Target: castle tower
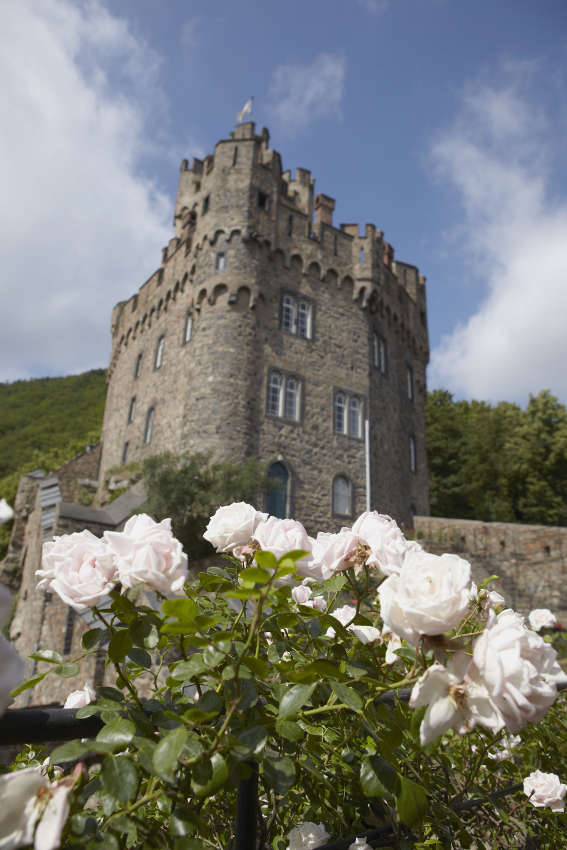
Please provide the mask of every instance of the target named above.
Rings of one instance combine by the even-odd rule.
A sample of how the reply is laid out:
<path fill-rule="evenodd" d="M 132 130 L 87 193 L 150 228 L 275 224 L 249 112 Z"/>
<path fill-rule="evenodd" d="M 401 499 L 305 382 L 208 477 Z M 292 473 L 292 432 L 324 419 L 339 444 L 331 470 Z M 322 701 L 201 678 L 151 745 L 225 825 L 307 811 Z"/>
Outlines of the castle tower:
<path fill-rule="evenodd" d="M 163 252 L 161 265 L 130 299 L 115 306 L 112 318 L 112 348 L 102 441 L 101 480 L 110 467 L 163 452 L 212 451 L 215 458 L 237 462 L 252 456 L 270 465 L 270 474 L 286 485 L 273 493 L 267 509 L 299 518 L 311 531 L 338 528 L 364 510 L 366 502 L 365 419 L 369 420 L 370 506 L 409 523 L 413 513 L 429 513 L 425 444 L 425 370 L 428 359 L 425 280 L 414 266 L 394 260 L 393 249 L 371 223 L 360 236 L 358 224 L 333 225 L 334 199 L 314 192 L 314 180 L 308 170 L 282 171 L 280 155 L 270 148 L 267 129 L 256 135 L 254 122 L 242 123 L 203 160 L 182 163 L 174 217 L 174 235 Z"/>

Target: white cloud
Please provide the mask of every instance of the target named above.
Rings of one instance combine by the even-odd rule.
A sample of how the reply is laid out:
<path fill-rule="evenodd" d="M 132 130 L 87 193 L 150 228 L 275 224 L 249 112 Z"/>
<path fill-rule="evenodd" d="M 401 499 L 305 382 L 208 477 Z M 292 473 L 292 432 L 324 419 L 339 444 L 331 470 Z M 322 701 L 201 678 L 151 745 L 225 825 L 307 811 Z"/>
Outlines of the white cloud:
<path fill-rule="evenodd" d="M 310 65 L 281 65 L 274 72 L 269 93 L 272 103 L 270 111 L 283 130 L 293 133 L 303 129 L 318 119 L 332 117 L 341 117 L 341 101 L 343 96 L 346 61 L 343 54 L 320 53 Z"/>
<path fill-rule="evenodd" d="M 45 374 L 65 374 L 107 364 L 110 341 L 109 318 L 113 303 L 133 293 L 158 264 L 160 247 L 170 238 L 171 201 L 149 180 L 141 175 L 141 160 L 151 147 L 148 125 L 160 105 L 159 58 L 132 31 L 126 21 L 114 15 L 96 0 L 20 0 L 0 5 L 0 21 L 3 45 L 0 57 L 3 108 L 0 114 L 0 171 L 4 203 L 0 206 L 1 262 L 0 293 L 1 302 L 0 381 Z"/>
<path fill-rule="evenodd" d="M 567 202 L 554 195 L 550 122 L 524 84 L 527 69 L 507 69 L 506 79 L 500 84 L 479 84 L 466 90 L 461 113 L 452 127 L 439 138 L 432 153 L 440 175 L 458 191 L 464 213 L 455 230 L 463 259 L 477 278 L 485 281 L 486 289 L 475 313 L 446 336 L 432 353 L 429 386 L 443 386 L 462 396 L 496 401 L 504 399 L 526 402 L 529 393 L 548 388 L 567 401 L 567 332 Z"/>

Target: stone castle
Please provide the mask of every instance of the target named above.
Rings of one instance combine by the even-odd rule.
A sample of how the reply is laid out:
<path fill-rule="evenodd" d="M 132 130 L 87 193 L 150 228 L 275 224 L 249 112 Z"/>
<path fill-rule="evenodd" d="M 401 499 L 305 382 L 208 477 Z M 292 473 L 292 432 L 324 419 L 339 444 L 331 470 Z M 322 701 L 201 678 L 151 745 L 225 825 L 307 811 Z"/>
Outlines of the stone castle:
<path fill-rule="evenodd" d="M 182 163 L 174 219 L 175 235 L 163 251 L 161 266 L 128 301 L 118 303 L 112 313 L 112 347 L 102 441 L 48 476 L 38 472 L 22 477 L 15 504 L 16 518 L 1 579 L 19 592 L 10 635 L 24 658 L 41 648 L 57 649 L 66 661 L 76 656 L 87 622 L 50 593 L 37 592 L 35 571 L 40 565 L 43 540 L 86 528 L 99 536 L 107 529 L 119 529 L 144 499 L 140 483 L 107 506 L 97 508 L 76 504 L 80 487 L 101 488 L 111 469 L 163 452 L 211 451 L 216 459 L 238 462 L 250 457 L 263 461 L 280 486 L 269 490 L 264 508 L 276 516 L 295 516 L 312 532 L 339 529 L 369 506 L 410 525 L 430 552 L 456 551 L 472 561 L 476 581 L 499 572 L 508 602 L 521 610 L 549 606 L 566 620 L 567 530 L 429 518 L 424 414 L 428 352 L 425 282 L 415 266 L 395 260 L 393 250 L 373 224 L 333 226 L 334 199 L 314 192 L 314 180 L 308 170 L 283 171 L 279 154 L 269 147 L 269 133 L 243 122 L 205 159 Z M 17 705 L 58 703 L 85 681 L 104 682 L 104 654 L 80 660 L 80 674 L 74 681 L 50 676 L 18 698 Z M 43 667 L 30 661 L 30 675 Z"/>
<path fill-rule="evenodd" d="M 283 171 L 280 155 L 270 147 L 266 128 L 256 135 L 254 123 L 242 123 L 203 160 L 182 163 L 174 215 L 175 234 L 163 252 L 161 265 L 132 298 L 116 305 L 112 317 L 112 348 L 102 440 L 101 481 L 109 468 L 162 452 L 211 451 L 215 457 L 237 463 L 249 457 L 261 460 L 281 486 L 272 490 L 266 506 L 273 514 L 298 517 L 310 530 L 333 529 L 364 510 L 367 503 L 409 524 L 413 514 L 429 512 L 424 410 L 428 353 L 425 282 L 415 266 L 395 260 L 393 250 L 373 224 L 366 224 L 361 236 L 358 224 L 333 225 L 334 199 L 314 192 L 314 179 L 308 170 Z M 369 420 L 368 465 L 365 461 L 365 420 Z"/>

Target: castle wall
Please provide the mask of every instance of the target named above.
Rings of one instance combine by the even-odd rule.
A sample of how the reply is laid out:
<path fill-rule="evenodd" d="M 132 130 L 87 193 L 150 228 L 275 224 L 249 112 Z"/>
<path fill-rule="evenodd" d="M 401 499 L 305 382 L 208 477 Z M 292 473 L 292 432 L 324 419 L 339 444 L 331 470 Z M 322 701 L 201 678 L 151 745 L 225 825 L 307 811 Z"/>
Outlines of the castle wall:
<path fill-rule="evenodd" d="M 452 552 L 468 560 L 472 564 L 474 580 L 479 583 L 491 575 L 500 576 L 496 586 L 505 597 L 506 605 L 525 614 L 535 608 L 550 608 L 563 625 L 567 626 L 567 528 L 503 523 L 485 523 L 479 521 L 418 516 L 414 518 L 414 528 L 419 541 L 427 551 L 437 554 Z"/>
<path fill-rule="evenodd" d="M 334 475 L 345 474 L 353 483 L 353 516 L 365 508 L 364 441 L 333 430 L 333 398 L 338 389 L 356 395 L 363 401 L 363 418 L 370 418 L 372 505 L 408 523 L 413 512 L 428 512 L 424 411 L 426 366 L 428 354 L 424 280 L 413 266 L 393 261 L 393 250 L 374 226 L 332 225 L 333 199 L 314 193 L 314 180 L 306 169 L 282 173 L 280 155 L 270 149 L 267 130 L 256 136 L 253 123 L 242 124 L 204 160 L 182 165 L 174 219 L 175 235 L 164 250 L 161 266 L 131 299 L 116 306 L 112 320 L 113 341 L 103 433 L 102 476 L 123 461 L 126 442 L 128 462 L 166 451 L 212 451 L 217 459 L 237 461 L 254 456 L 267 463 L 282 459 L 292 476 L 289 509 L 311 529 L 338 527 L 347 520 L 331 516 L 331 489 Z M 266 414 L 268 374 L 272 368 L 301 380 L 301 414 L 297 422 Z M 284 332 L 281 326 L 281 305 L 284 292 L 312 303 L 312 339 Z M 380 336 L 387 351 L 387 370 L 374 365 L 374 335 Z M 143 443 L 148 408 L 156 409 L 151 443 Z M 164 336 L 163 362 L 155 369 L 156 349 Z M 183 340 L 188 313 L 192 323 L 191 340 Z M 410 469 L 410 436 L 415 446 L 415 470 Z M 407 398 L 408 366 L 412 374 L 412 398 Z M 128 421 L 132 397 L 136 399 L 132 422 Z M 142 355 L 137 378 L 136 361 Z"/>

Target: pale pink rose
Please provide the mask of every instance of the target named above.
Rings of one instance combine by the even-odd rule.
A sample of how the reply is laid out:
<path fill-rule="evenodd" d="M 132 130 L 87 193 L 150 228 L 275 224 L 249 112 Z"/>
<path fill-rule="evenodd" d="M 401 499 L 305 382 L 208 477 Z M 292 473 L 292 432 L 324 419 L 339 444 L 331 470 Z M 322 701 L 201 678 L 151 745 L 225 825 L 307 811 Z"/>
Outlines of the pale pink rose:
<path fill-rule="evenodd" d="M 10 693 L 25 679 L 25 664 L 13 646 L 2 636 L 0 636 L 0 715 L 2 714 L 10 702 Z"/>
<path fill-rule="evenodd" d="M 350 529 L 344 528 L 337 534 L 323 532 L 319 532 L 313 544 L 312 552 L 313 560 L 303 573 L 319 581 L 323 581 L 340 571 L 347 569 L 353 565 L 350 561 L 355 555 L 358 544 L 358 538 Z"/>
<path fill-rule="evenodd" d="M 63 707 L 66 709 L 78 709 L 87 705 L 96 699 L 96 695 L 95 693 L 88 683 L 85 683 L 82 689 L 71 692 L 67 697 Z"/>
<path fill-rule="evenodd" d="M 254 538 L 262 550 L 272 552 L 278 560 L 285 554 L 294 550 L 306 550 L 309 554 L 296 562 L 299 575 L 306 575 L 303 571 L 309 568 L 312 558 L 311 552 L 312 542 L 303 526 L 298 522 L 292 519 L 280 519 L 273 517 L 268 517 L 268 519 L 259 523 L 254 533 Z"/>
<path fill-rule="evenodd" d="M 57 537 L 43 544 L 42 569 L 35 571 L 39 578 L 38 589 L 55 591 L 65 603 L 80 612 L 96 605 L 109 594 L 118 579 L 114 554 L 105 541 L 98 538 L 89 531 L 85 531 Z"/>
<path fill-rule="evenodd" d="M 548 609 L 533 609 L 528 616 L 529 625 L 534 631 L 538 632 L 543 628 L 554 628 L 557 622 L 555 615 Z"/>
<path fill-rule="evenodd" d="M 287 850 L 312 850 L 328 842 L 330 836 L 322 823 L 318 824 L 311 822 L 306 822 L 291 830 L 288 836 L 288 843 Z"/>
<path fill-rule="evenodd" d="M 9 850 L 31 845 L 37 850 L 56 850 L 60 845 L 63 828 L 69 812 L 68 796 L 76 780 L 76 774 L 51 784 L 38 766 L 0 775 L 0 797 L 2 804 L 0 811 L 0 847 Z"/>
<path fill-rule="evenodd" d="M 470 680 L 467 675 L 471 659 L 464 653 L 458 653 L 451 660 L 447 668 L 440 664 L 432 664 L 413 687 L 409 703 L 412 708 L 428 706 L 420 727 L 420 739 L 422 747 L 452 728 L 460 734 L 465 734 L 479 724 L 489 729 L 494 733 L 503 728 L 504 720 L 490 698 L 486 688 L 481 684 Z"/>
<path fill-rule="evenodd" d="M 352 633 L 364 644 L 375 642 L 381 638 L 381 633 L 377 628 L 370 626 L 354 624 L 352 622 L 356 615 L 356 606 L 345 605 L 341 607 L 329 612 L 331 616 L 340 622 L 346 629 Z M 334 629 L 330 627 L 325 634 L 330 637 L 334 637 L 336 633 Z"/>
<path fill-rule="evenodd" d="M 557 686 L 567 682 L 567 677 L 558 664 L 556 651 L 536 633 L 525 626 L 523 617 L 508 608 L 497 615 L 492 614 L 484 631 L 476 640 L 473 647 L 473 664 L 471 676 L 485 685 L 492 700 L 503 716 L 508 729 L 515 733 L 527 724 L 541 719 L 557 697 Z"/>
<path fill-rule="evenodd" d="M 470 564 L 456 555 L 446 554 L 439 557 L 420 550 L 407 553 L 399 574 L 392 574 L 378 587 L 384 631 L 392 631 L 416 646 L 422 635 L 439 635 L 457 626 L 469 610 L 470 598 Z"/>
<path fill-rule="evenodd" d="M 422 547 L 416 541 L 407 541 L 396 522 L 389 516 L 380 514 L 376 511 L 362 513 L 355 522 L 352 528 L 352 533 L 358 537 L 360 541 L 370 547 L 371 553 L 367 560 L 367 565 L 376 567 L 386 576 L 400 572 L 405 557 L 408 552 L 422 551 Z"/>
<path fill-rule="evenodd" d="M 317 596 L 313 597 L 311 589 L 305 584 L 292 588 L 291 594 L 296 604 L 314 608 L 314 609 L 322 611 L 326 609 L 326 602 L 324 596 Z"/>
<path fill-rule="evenodd" d="M 171 519 L 167 518 L 157 523 L 145 513 L 131 517 L 127 522 L 123 532 L 105 532 L 104 537 L 116 558 L 118 572 L 121 583 L 126 589 L 142 584 L 146 585 L 165 596 L 182 593 L 188 572 L 187 556 L 183 551 L 181 543 L 171 533 Z"/>
<path fill-rule="evenodd" d="M 513 758 L 513 753 L 512 751 L 514 747 L 521 743 L 521 737 L 518 735 L 511 735 L 507 734 L 503 742 L 504 745 L 496 750 L 487 752 L 487 757 L 494 761 L 501 762 L 508 761 Z"/>
<path fill-rule="evenodd" d="M 539 808 L 548 807 L 554 812 L 564 812 L 564 800 L 567 789 L 567 785 L 562 783 L 557 775 L 536 770 L 524 779 L 524 792 L 532 805 Z"/>
<path fill-rule="evenodd" d="M 389 665 L 401 660 L 399 655 L 395 652 L 402 647 L 402 642 L 398 635 L 396 635 L 391 632 L 384 632 L 380 635 L 383 641 L 387 641 L 387 646 L 385 656 L 385 663 Z"/>
<path fill-rule="evenodd" d="M 238 548 L 239 555 L 249 553 L 241 547 L 248 547 L 253 537 L 257 525 L 268 518 L 268 514 L 258 511 L 252 506 L 244 502 L 236 502 L 219 508 L 210 520 L 203 535 L 206 540 L 211 543 L 218 552 L 233 552 Z"/>

